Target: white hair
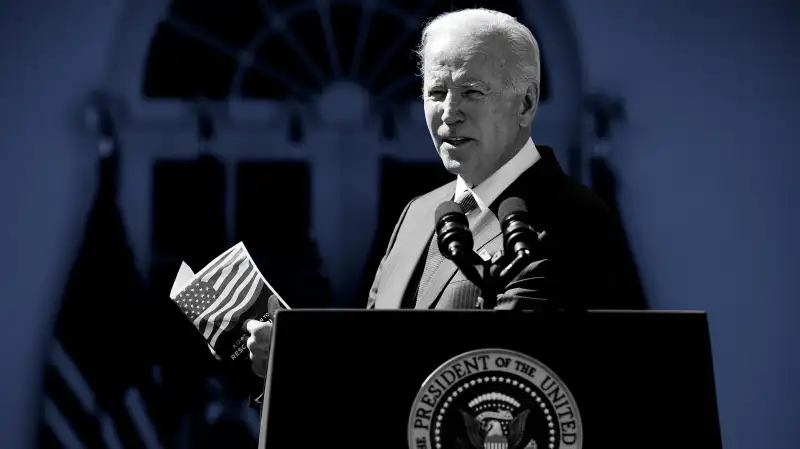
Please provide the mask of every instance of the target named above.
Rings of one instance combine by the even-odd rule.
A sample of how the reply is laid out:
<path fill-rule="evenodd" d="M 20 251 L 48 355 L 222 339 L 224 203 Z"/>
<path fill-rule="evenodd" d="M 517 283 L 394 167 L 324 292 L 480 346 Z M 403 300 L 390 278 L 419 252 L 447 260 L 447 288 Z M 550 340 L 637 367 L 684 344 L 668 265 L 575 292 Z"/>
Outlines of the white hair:
<path fill-rule="evenodd" d="M 504 88 L 514 93 L 525 93 L 527 89 L 539 84 L 540 80 L 540 59 L 538 43 L 530 30 L 512 16 L 498 11 L 482 8 L 476 8 L 444 13 L 429 21 L 423 29 L 421 41 L 416 51 L 419 61 L 420 72 L 424 77 L 425 63 L 425 47 L 437 33 L 458 30 L 476 37 L 493 35 L 503 37 L 508 43 L 509 59 L 502 64 L 505 69 L 503 76 Z"/>

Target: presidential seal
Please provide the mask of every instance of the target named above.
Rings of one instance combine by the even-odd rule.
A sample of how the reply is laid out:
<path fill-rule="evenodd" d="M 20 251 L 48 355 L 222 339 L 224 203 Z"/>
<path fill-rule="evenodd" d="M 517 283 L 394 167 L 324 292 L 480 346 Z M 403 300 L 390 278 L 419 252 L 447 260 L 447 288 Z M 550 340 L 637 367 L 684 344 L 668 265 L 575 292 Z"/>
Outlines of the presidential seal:
<path fill-rule="evenodd" d="M 521 353 L 500 349 L 482 349 L 459 355 L 440 366 L 423 384 L 413 404 L 408 425 L 408 444 L 411 449 L 581 449 L 583 440 L 581 418 L 573 396 L 558 376 L 542 363 Z"/>

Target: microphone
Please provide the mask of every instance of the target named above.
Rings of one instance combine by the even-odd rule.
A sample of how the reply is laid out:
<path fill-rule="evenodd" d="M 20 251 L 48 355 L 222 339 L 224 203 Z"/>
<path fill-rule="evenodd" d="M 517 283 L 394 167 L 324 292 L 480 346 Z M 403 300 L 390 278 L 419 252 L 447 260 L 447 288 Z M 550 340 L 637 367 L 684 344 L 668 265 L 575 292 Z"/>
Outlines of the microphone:
<path fill-rule="evenodd" d="M 470 230 L 468 221 L 459 204 L 452 201 L 447 201 L 440 204 L 435 211 L 435 228 L 437 236 L 440 253 L 445 257 L 455 262 L 460 261 L 479 264 L 483 262 L 481 258 L 473 252 L 473 247 L 474 243 L 472 234 Z"/>
<path fill-rule="evenodd" d="M 517 197 L 512 197 L 503 201 L 499 207 L 499 214 L 504 243 L 505 254 L 521 256 L 519 255 L 529 256 L 539 242 L 535 228 L 531 224 L 531 217 L 527 209 L 525 201 Z"/>
<path fill-rule="evenodd" d="M 452 201 L 447 201 L 440 204 L 435 211 L 435 229 L 438 246 L 441 254 L 446 258 L 453 261 L 460 270 L 464 273 L 465 277 L 476 285 L 482 288 L 484 281 L 475 266 L 484 264 L 483 260 L 473 250 L 474 240 L 469 227 L 469 223 L 459 204 Z"/>
<path fill-rule="evenodd" d="M 510 261 L 502 269 L 498 266 L 490 270 L 490 274 L 495 282 L 501 285 L 507 284 L 526 267 L 533 255 L 533 251 L 539 243 L 538 235 L 531 223 L 531 217 L 527 210 L 525 201 L 517 197 L 511 197 L 503 201 L 499 207 L 498 214 L 500 218 L 501 229 L 503 234 L 504 251 L 506 255 L 503 259 Z"/>

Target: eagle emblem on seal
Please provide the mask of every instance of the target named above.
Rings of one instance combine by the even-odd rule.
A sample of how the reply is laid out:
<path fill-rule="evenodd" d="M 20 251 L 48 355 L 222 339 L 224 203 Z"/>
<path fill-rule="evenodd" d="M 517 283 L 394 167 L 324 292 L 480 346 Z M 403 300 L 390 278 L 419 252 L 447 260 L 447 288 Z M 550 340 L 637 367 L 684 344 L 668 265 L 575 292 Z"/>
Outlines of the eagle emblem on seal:
<path fill-rule="evenodd" d="M 488 417 L 483 420 L 474 416 L 463 409 L 458 409 L 464 420 L 471 446 L 470 449 L 516 449 L 520 448 L 524 438 L 526 421 L 531 410 L 524 410 L 510 420 L 506 427 L 501 421 L 502 417 L 509 416 L 499 411 L 498 418 Z M 527 444 L 526 448 L 536 448 L 535 442 L 532 446 Z M 508 431 L 503 429 L 507 427 Z"/>
<path fill-rule="evenodd" d="M 487 348 L 466 352 L 450 359 L 429 375 L 418 392 L 410 411 L 408 425 L 408 449 L 582 449 L 583 433 L 581 417 L 575 400 L 565 383 L 543 363 L 523 353 L 500 348 Z"/>

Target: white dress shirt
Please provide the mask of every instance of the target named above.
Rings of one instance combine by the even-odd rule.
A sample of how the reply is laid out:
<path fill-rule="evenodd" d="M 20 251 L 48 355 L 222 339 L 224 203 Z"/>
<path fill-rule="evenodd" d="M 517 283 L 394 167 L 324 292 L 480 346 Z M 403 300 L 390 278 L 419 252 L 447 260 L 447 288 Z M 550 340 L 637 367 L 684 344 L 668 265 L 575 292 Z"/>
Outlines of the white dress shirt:
<path fill-rule="evenodd" d="M 471 189 L 460 175 L 457 178 L 455 190 L 455 197 L 458 198 L 461 193 L 465 191 L 470 191 L 474 197 L 481 212 L 485 211 L 494 200 L 507 188 L 524 172 L 538 161 L 541 157 L 536 147 L 531 138 L 529 138 L 521 150 L 510 160 L 485 180 Z"/>

